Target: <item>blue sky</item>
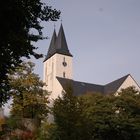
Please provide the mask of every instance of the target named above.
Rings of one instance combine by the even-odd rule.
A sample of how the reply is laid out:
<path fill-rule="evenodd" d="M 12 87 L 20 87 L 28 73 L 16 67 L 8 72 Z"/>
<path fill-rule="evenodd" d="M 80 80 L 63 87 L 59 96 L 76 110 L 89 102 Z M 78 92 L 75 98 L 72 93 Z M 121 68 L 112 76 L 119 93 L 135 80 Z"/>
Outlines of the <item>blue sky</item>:
<path fill-rule="evenodd" d="M 140 56 L 140 0 L 69 0 L 71 1 L 63 0 L 54 0 L 50 1 L 47 1 L 50 5 L 57 9 L 61 9 L 61 17 L 69 49 L 73 55 L 73 74 L 74 80 L 83 81 L 91 83 L 101 84 L 105 84 L 123 76 L 130 73 L 134 77 L 136 81 L 140 84 L 140 62 L 139 64 Z M 38 51 L 46 55 L 49 45 L 50 41 L 54 28 L 54 22 L 49 22 L 47 23 L 43 23 L 44 28 L 43 31 L 44 35 L 48 36 L 50 39 L 40 41 L 35 45 L 39 47 Z M 35 71 L 42 79 L 43 75 L 43 59 L 37 60 L 31 59 L 36 63 Z M 59 21 L 55 22 L 56 26 L 56 32 L 58 32 L 61 23 L 60 19 Z"/>

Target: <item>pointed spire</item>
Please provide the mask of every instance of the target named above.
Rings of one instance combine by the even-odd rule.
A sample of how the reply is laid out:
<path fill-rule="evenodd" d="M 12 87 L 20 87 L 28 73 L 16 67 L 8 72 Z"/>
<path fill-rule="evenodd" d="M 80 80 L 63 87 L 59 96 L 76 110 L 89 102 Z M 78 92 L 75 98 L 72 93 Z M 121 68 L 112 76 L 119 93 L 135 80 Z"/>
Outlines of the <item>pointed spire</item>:
<path fill-rule="evenodd" d="M 62 22 L 60 28 L 56 42 L 56 46 L 57 52 L 58 53 L 70 56 L 72 56 L 70 52 L 69 51 L 66 40 L 64 32 Z"/>
<path fill-rule="evenodd" d="M 45 61 L 56 53 L 63 54 L 63 55 L 72 56 L 70 52 L 69 51 L 66 40 L 63 28 L 62 23 L 61 24 L 60 29 L 57 37 L 56 33 L 54 28 L 54 31 L 51 41 L 48 51 L 47 55 L 44 61 Z"/>
<path fill-rule="evenodd" d="M 47 55 L 45 59 L 45 60 L 52 56 L 55 52 L 56 48 L 55 46 L 57 38 L 56 32 L 55 29 L 54 30 L 50 44 Z"/>

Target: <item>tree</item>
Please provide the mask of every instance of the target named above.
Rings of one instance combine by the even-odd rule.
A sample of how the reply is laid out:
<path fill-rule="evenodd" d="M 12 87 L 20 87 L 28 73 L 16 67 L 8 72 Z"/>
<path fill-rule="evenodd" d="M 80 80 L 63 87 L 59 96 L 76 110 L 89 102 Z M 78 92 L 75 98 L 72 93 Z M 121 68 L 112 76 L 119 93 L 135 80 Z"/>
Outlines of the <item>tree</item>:
<path fill-rule="evenodd" d="M 133 87 L 128 87 L 130 88 L 123 89 L 118 93 L 119 97 L 118 95 L 116 99 L 114 102 L 116 109 L 117 107 L 118 113 L 118 130 L 120 135 L 125 135 L 125 139 L 128 140 L 135 139 L 133 140 L 138 140 L 140 136 L 140 104 L 140 92 L 138 91 Z"/>
<path fill-rule="evenodd" d="M 86 137 L 87 135 L 87 139 L 104 140 L 129 140 L 133 139 L 134 140 L 138 140 L 140 136 L 140 95 L 138 91 L 131 87 L 124 89 L 120 92 L 119 91 L 119 96 L 114 96 L 110 95 L 106 96 L 98 94 L 92 94 L 81 97 L 83 100 L 83 107 L 84 107 L 83 111 L 83 115 L 85 119 L 84 121 L 85 133 Z"/>
<path fill-rule="evenodd" d="M 48 136 L 48 140 L 72 140 L 70 139 L 77 140 L 133 140 L 139 140 L 140 134 L 140 93 L 132 87 L 128 87 L 130 88 L 124 89 L 118 93 L 118 96 L 110 95 L 106 95 L 94 93 L 88 93 L 80 97 L 76 97 L 72 95 L 72 90 L 66 90 L 61 99 L 60 97 L 54 101 L 53 113 L 54 117 L 54 125 L 46 130 L 50 132 Z"/>
<path fill-rule="evenodd" d="M 54 102 L 52 110 L 53 112 L 54 120 L 54 124 L 52 128 L 51 126 L 51 135 L 49 134 L 51 140 L 60 140 L 58 139 L 65 140 L 81 140 L 80 137 L 80 130 L 81 124 L 79 123 L 80 121 L 81 115 L 80 117 L 82 107 L 80 102 L 76 96 L 73 96 L 73 90 L 71 86 L 69 84 L 67 88 L 63 93 L 62 97 L 58 97 Z"/>
<path fill-rule="evenodd" d="M 84 136 L 84 140 L 88 139 L 93 140 L 106 140 L 106 138 L 105 134 L 108 134 L 109 129 L 109 127 L 111 131 L 111 126 L 110 128 L 112 117 L 114 117 L 114 111 L 115 113 L 113 106 L 113 97 L 107 96 L 102 95 L 102 94 L 93 93 L 89 93 L 81 97 L 83 102 L 83 110 L 82 114 L 84 118 L 83 122 Z M 109 136 L 112 137 L 112 133 L 110 130 L 110 134 Z M 109 138 L 108 136 L 108 140 L 109 140 Z"/>
<path fill-rule="evenodd" d="M 51 123 L 51 124 L 47 122 L 49 121 L 46 120 L 42 122 L 37 134 L 36 139 L 37 140 L 53 140 L 59 138 L 55 135 L 57 135 L 56 132 L 56 125 Z"/>
<path fill-rule="evenodd" d="M 44 86 L 43 82 L 39 79 L 38 75 L 34 74 L 33 71 L 34 64 L 30 62 L 25 63 L 24 61 L 21 66 L 17 67 L 15 72 L 11 75 L 10 79 L 11 79 L 10 83 L 12 88 L 11 91 L 11 93 L 13 100 L 11 112 L 11 115 L 16 116 L 23 118 L 42 119 L 46 117 L 47 117 L 48 110 L 47 105 L 48 101 L 47 96 L 47 92 L 43 90 L 43 86 Z"/>
<path fill-rule="evenodd" d="M 15 69 L 15 67 L 19 65 L 18 64 L 22 62 L 22 57 L 25 57 L 30 58 L 30 56 L 34 56 L 36 58 L 40 58 L 42 55 L 35 52 L 35 50 L 38 48 L 34 46 L 32 42 L 36 42 L 43 39 L 42 30 L 41 21 L 51 21 L 49 20 L 55 21 L 59 18 L 60 14 L 60 11 L 55 10 L 57 9 L 52 9 L 51 7 L 46 5 L 46 4 L 41 2 L 41 0 L 8 0 L 4 1 L 2 0 L 0 3 L 0 10 L 1 8 L 0 17 L 1 20 L 0 25 L 0 31 L 1 29 L 0 36 L 0 88 L 0 106 L 4 103 L 9 99 L 9 95 L 7 91 L 9 90 L 8 77 L 8 75 L 10 71 Z"/>

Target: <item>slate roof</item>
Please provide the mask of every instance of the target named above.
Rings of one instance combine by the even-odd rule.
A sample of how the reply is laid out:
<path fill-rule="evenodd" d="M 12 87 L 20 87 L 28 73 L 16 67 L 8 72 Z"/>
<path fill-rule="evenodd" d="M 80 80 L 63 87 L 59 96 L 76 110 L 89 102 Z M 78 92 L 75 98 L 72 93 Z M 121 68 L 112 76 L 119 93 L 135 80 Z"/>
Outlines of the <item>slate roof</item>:
<path fill-rule="evenodd" d="M 55 48 L 56 50 L 55 45 L 57 37 L 56 32 L 55 30 L 54 30 L 52 38 L 50 44 L 48 51 L 47 56 L 46 58 L 50 58 L 52 55 L 53 54 L 55 53 Z"/>
<path fill-rule="evenodd" d="M 68 47 L 65 36 L 62 24 L 61 23 L 60 29 L 57 37 L 55 30 L 54 31 L 51 41 L 48 51 L 47 55 L 44 61 L 45 61 L 55 54 L 56 54 L 56 53 L 65 55 L 69 56 L 73 56 L 72 55 L 69 50 Z"/>
<path fill-rule="evenodd" d="M 130 74 L 127 75 L 122 77 L 112 82 L 105 85 L 104 88 L 104 93 L 107 94 L 115 93 L 123 83 L 127 78 Z"/>
<path fill-rule="evenodd" d="M 83 82 L 76 81 L 69 79 L 57 77 L 58 80 L 62 86 L 65 91 L 66 86 L 70 84 L 73 88 L 74 94 L 74 95 L 78 95 L 76 96 L 81 95 L 82 95 L 86 93 L 87 92 L 92 92 L 93 91 L 97 93 L 102 93 L 103 91 L 103 86 L 101 85 L 92 84 Z"/>
<path fill-rule="evenodd" d="M 115 93 L 122 84 L 127 78 L 129 75 L 129 74 L 125 76 L 110 83 L 105 85 L 100 85 L 88 83 L 76 81 L 69 79 L 57 77 L 58 80 L 62 86 L 64 90 L 65 90 L 65 89 L 68 84 L 72 85 L 74 93 L 74 95 L 78 96 L 81 95 L 86 94 L 88 92 L 98 93 L 107 94 Z"/>

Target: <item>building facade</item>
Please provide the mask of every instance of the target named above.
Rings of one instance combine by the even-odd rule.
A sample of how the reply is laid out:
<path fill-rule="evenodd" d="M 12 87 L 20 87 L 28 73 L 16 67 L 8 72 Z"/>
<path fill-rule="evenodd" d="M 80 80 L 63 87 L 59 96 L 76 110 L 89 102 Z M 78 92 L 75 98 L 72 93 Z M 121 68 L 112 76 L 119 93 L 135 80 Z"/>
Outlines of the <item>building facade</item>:
<path fill-rule="evenodd" d="M 51 97 L 52 98 L 54 99 L 61 95 L 63 89 L 61 84 L 59 82 L 57 78 L 58 77 L 69 79 L 73 80 L 72 75 L 72 59 L 73 57 L 68 48 L 64 32 L 62 24 L 61 24 L 59 32 L 57 37 L 55 30 L 54 31 L 49 48 L 48 52 L 47 53 L 46 57 L 44 61 L 44 73 L 43 80 L 46 84 L 46 90 L 50 93 Z"/>
<path fill-rule="evenodd" d="M 111 82 L 105 85 L 100 85 L 82 82 L 76 81 L 74 81 L 72 76 L 73 74 L 73 70 L 72 61 L 73 57 L 68 48 L 68 47 L 65 36 L 64 31 L 62 24 L 61 23 L 60 29 L 58 35 L 57 35 L 55 29 L 50 43 L 50 44 L 46 57 L 44 61 L 44 73 L 43 80 L 45 83 L 46 84 L 45 89 L 50 93 L 50 97 L 51 99 L 55 99 L 59 96 L 61 96 L 62 91 L 65 91 L 66 86 L 69 84 L 71 84 L 73 88 L 74 95 L 81 95 L 87 93 L 87 92 L 98 93 L 98 92 L 104 94 L 113 94 L 118 92 L 122 89 L 124 89 L 130 86 L 134 86 L 136 89 L 140 91 L 140 87 L 131 75 L 129 74 Z"/>

